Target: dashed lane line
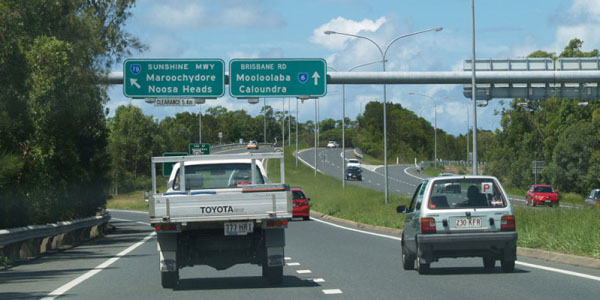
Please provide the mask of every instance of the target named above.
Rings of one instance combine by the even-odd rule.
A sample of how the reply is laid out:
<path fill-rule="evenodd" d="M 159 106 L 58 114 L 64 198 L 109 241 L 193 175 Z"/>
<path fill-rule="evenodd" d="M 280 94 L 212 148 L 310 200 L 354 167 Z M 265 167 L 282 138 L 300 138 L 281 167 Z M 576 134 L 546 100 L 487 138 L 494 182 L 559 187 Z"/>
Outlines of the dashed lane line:
<path fill-rule="evenodd" d="M 295 271 L 299 274 L 308 274 L 313 272 L 310 270 L 297 270 Z"/>
<path fill-rule="evenodd" d="M 339 289 L 325 289 L 327 290 L 322 290 L 324 294 L 330 295 L 333 294 L 342 294 L 342 291 Z"/>
<path fill-rule="evenodd" d="M 300 263 L 296 262 L 292 262 L 290 263 L 286 263 L 287 266 L 300 266 Z"/>
<path fill-rule="evenodd" d="M 80 276 L 55 290 L 50 293 L 45 297 L 41 300 L 51 300 L 62 295 L 74 287 L 105 269 L 124 256 L 143 244 L 156 235 L 155 231 L 150 233 L 140 241 L 130 246 L 113 257 L 107 260 L 93 269 Z"/>

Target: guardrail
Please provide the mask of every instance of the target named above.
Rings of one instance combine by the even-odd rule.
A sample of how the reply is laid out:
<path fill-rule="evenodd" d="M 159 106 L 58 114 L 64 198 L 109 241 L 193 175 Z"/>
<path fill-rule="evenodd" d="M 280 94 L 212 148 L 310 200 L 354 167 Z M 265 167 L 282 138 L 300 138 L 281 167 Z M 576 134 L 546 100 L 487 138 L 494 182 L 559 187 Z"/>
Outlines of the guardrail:
<path fill-rule="evenodd" d="M 353 150 L 356 157 L 360 158 L 361 159 L 365 158 L 363 157 L 365 156 L 361 153 L 360 149 L 356 148 L 353 149 L 355 150 Z"/>
<path fill-rule="evenodd" d="M 444 165 L 455 164 L 468 166 L 472 165 L 472 162 L 468 161 L 456 160 L 441 160 L 436 163 L 439 165 Z M 435 161 L 423 161 L 419 163 L 415 162 L 415 166 L 419 169 L 421 170 L 426 166 L 435 164 Z M 484 165 L 487 163 L 485 162 L 479 161 L 478 164 L 480 165 Z"/>
<path fill-rule="evenodd" d="M 247 146 L 247 144 L 246 143 L 242 144 L 236 143 L 238 144 L 229 144 L 214 146 L 211 147 L 211 151 L 217 152 L 220 151 L 229 150 L 227 149 L 243 148 Z M 273 146 L 273 144 L 269 143 L 260 143 L 258 144 L 260 148 L 260 146 L 267 147 Z"/>
<path fill-rule="evenodd" d="M 98 229 L 99 226 L 104 226 L 111 218 L 110 214 L 106 213 L 101 216 L 97 216 L 45 225 L 34 225 L 0 230 L 0 255 L 8 257 L 10 261 L 14 261 L 38 255 L 52 249 L 58 248 L 66 244 L 80 240 L 90 238 L 86 235 L 99 235 L 98 230 L 92 230 L 93 228 Z M 65 238 L 65 235 L 78 232 L 74 236 Z"/>

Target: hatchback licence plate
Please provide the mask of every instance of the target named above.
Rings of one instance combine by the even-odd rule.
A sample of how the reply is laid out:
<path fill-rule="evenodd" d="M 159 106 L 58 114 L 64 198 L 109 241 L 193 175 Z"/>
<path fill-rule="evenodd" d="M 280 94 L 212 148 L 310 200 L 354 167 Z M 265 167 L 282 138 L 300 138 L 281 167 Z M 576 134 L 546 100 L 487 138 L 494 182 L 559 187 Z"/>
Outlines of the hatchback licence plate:
<path fill-rule="evenodd" d="M 455 220 L 455 228 L 478 228 L 482 227 L 482 222 L 481 218 L 458 218 L 456 219 Z"/>
<path fill-rule="evenodd" d="M 247 235 L 248 233 L 253 232 L 253 222 L 228 222 L 224 224 L 224 235 L 227 236 Z"/>

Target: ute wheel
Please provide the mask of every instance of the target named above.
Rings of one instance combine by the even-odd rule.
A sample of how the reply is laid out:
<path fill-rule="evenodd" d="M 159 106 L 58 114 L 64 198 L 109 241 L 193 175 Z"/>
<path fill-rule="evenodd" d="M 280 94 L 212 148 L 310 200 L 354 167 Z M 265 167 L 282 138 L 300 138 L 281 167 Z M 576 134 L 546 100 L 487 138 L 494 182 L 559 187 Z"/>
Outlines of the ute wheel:
<path fill-rule="evenodd" d="M 302 217 L 304 221 L 306 221 L 310 220 L 310 216 L 304 216 Z"/>
<path fill-rule="evenodd" d="M 536 205 L 533 198 L 531 200 L 531 205 L 532 207 L 536 207 Z"/>
<path fill-rule="evenodd" d="M 510 273 L 514 271 L 515 263 L 515 261 L 513 260 L 505 261 L 507 260 L 501 260 L 501 264 L 502 272 L 506 273 Z"/>
<path fill-rule="evenodd" d="M 404 246 L 404 243 L 402 243 L 402 261 L 403 269 L 406 270 L 413 270 L 414 268 L 415 258 L 408 253 L 408 249 Z"/>
<path fill-rule="evenodd" d="M 485 269 L 493 269 L 495 266 L 496 260 L 494 258 L 484 257 L 483 258 L 483 264 Z"/>
<path fill-rule="evenodd" d="M 163 288 L 175 288 L 179 279 L 179 273 L 180 272 L 177 271 L 173 272 L 161 272 L 161 283 Z"/>
<path fill-rule="evenodd" d="M 283 275 L 283 266 L 273 267 L 268 267 L 265 262 L 262 267 L 262 276 L 271 284 L 280 284 L 282 283 Z"/>

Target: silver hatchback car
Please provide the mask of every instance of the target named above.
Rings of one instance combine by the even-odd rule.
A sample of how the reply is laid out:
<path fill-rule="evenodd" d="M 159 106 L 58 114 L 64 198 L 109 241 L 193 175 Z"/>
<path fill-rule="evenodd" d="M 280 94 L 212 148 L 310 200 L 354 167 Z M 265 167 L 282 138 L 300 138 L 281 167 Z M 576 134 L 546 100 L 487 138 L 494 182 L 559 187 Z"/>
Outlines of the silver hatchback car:
<path fill-rule="evenodd" d="M 512 272 L 515 266 L 517 237 L 514 212 L 506 193 L 497 178 L 490 176 L 444 176 L 427 179 L 418 186 L 408 207 L 398 205 L 397 212 L 406 214 L 401 244 L 402 248 L 402 261 L 405 271 L 414 269 L 416 259 L 418 272 L 423 275 L 429 272 L 431 263 L 441 258 L 482 257 L 484 268 L 492 270 L 499 259 L 503 272 Z"/>

